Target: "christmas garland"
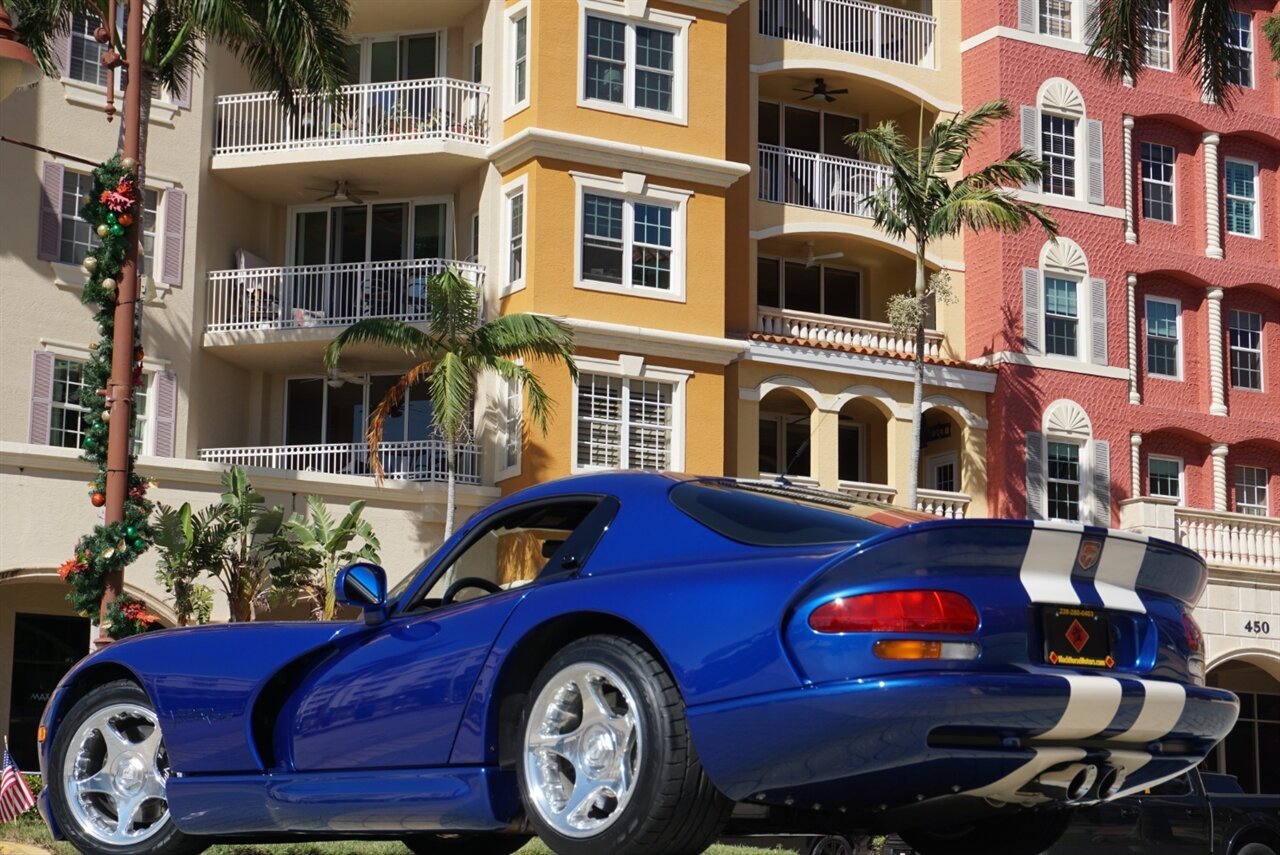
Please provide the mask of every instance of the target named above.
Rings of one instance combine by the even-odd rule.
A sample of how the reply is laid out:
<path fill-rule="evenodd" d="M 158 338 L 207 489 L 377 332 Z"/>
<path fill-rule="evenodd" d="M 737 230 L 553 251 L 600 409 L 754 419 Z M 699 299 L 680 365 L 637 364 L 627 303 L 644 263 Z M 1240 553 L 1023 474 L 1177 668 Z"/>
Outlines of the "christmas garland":
<path fill-rule="evenodd" d="M 102 339 L 90 347 L 91 354 L 83 369 L 83 382 L 79 403 L 87 410 L 83 415 L 83 459 L 98 466 L 97 477 L 88 484 L 91 503 L 97 508 L 105 505 L 108 447 L 109 403 L 106 396 L 111 370 L 114 326 L 118 282 L 128 240 L 137 241 L 137 210 L 136 163 L 117 155 L 93 171 L 94 190 L 81 210 L 81 217 L 94 228 L 101 242 L 82 261 L 88 277 L 81 300 L 93 309 Z M 108 573 L 122 571 L 151 546 L 155 536 L 150 521 L 153 504 L 145 497 L 149 484 L 134 472 L 135 457 L 130 447 L 127 489 L 123 520 L 109 525 L 98 525 L 75 544 L 74 556 L 61 566 L 58 573 L 72 587 L 67 599 L 79 614 L 97 621 Z M 116 640 L 145 631 L 158 620 L 140 599 L 122 593 L 107 609 L 105 633 Z M 135 388 L 142 385 L 142 348 L 135 348 L 132 381 Z"/>

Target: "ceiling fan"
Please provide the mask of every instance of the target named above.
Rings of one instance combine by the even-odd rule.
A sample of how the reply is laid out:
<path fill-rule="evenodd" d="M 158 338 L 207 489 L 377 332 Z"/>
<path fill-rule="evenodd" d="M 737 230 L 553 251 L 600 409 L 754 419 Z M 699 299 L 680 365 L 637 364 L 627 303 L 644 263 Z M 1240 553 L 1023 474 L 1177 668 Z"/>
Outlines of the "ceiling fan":
<path fill-rule="evenodd" d="M 820 261 L 839 258 L 843 257 L 844 253 L 839 251 L 815 255 L 813 242 L 807 242 L 807 255 L 803 258 L 789 258 L 788 261 L 803 262 L 805 269 L 812 268 L 816 263 Z"/>
<path fill-rule="evenodd" d="M 360 204 L 365 196 L 375 196 L 379 193 L 373 190 L 353 187 L 348 180 L 340 179 L 333 182 L 333 188 L 308 186 L 304 189 L 319 192 L 330 191 L 325 195 L 314 200 L 319 202 L 326 201 L 349 202 Z"/>
<path fill-rule="evenodd" d="M 362 383 L 364 379 L 362 375 L 339 371 L 336 367 L 328 370 L 325 383 L 331 388 L 340 388 L 348 382 L 357 383 Z"/>
<path fill-rule="evenodd" d="M 828 102 L 834 102 L 836 99 L 832 96 L 836 95 L 845 94 L 849 92 L 848 88 L 832 89 L 828 89 L 824 78 L 815 78 L 815 82 L 813 88 L 795 88 L 794 91 L 810 93 L 798 100 L 803 100 L 801 101 L 816 97 L 823 97 Z"/>

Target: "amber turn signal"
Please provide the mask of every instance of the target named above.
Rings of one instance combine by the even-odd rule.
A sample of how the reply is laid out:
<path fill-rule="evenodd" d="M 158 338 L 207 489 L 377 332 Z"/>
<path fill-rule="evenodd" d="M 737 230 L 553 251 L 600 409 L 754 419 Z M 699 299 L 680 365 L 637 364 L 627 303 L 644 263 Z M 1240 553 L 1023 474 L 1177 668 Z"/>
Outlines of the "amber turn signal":
<path fill-rule="evenodd" d="M 46 741 L 47 729 L 45 725 L 39 725 L 37 732 L 37 743 L 42 744 Z"/>
<path fill-rule="evenodd" d="M 968 660 L 976 659 L 979 651 L 978 644 L 919 640 L 895 639 L 878 641 L 874 644 L 873 651 L 878 658 L 889 660 Z"/>

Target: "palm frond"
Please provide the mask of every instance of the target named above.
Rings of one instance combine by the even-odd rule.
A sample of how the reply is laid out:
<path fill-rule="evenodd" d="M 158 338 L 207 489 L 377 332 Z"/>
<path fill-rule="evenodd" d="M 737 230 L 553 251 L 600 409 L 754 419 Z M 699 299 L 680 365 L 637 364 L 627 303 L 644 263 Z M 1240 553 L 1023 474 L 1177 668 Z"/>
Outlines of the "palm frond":
<path fill-rule="evenodd" d="M 960 182 L 972 188 L 985 187 L 1007 186 L 1011 185 L 1018 186 L 1031 182 L 1039 182 L 1046 168 L 1046 164 L 1041 160 L 1032 156 L 1022 149 L 1012 151 L 1004 160 L 988 165 L 962 178 Z"/>
<path fill-rule="evenodd" d="M 1029 225 L 1039 224 L 1048 235 L 1056 235 L 1058 230 L 1057 222 L 1042 206 L 1021 200 L 1004 188 L 958 184 L 947 203 L 935 211 L 931 219 L 931 233 L 939 235 L 954 235 L 963 227 L 973 230 L 1017 231 Z"/>
<path fill-rule="evenodd" d="M 405 322 L 390 318 L 368 318 L 347 327 L 326 347 L 324 361 L 325 367 L 330 369 L 336 366 L 343 349 L 352 344 L 365 343 L 398 348 L 409 354 L 419 358 L 427 357 L 439 351 L 442 345 L 437 338 Z"/>
<path fill-rule="evenodd" d="M 881 163 L 897 171 L 912 172 L 915 165 L 909 157 L 912 152 L 905 137 L 898 132 L 896 122 L 887 121 L 865 130 L 857 131 L 845 137 L 845 142 L 852 147 L 861 157 Z"/>
<path fill-rule="evenodd" d="M 570 376 L 576 380 L 577 369 L 573 359 L 573 336 L 567 328 L 553 318 L 525 313 L 516 313 L 499 317 L 482 325 L 476 333 L 476 350 L 479 355 L 516 359 L 540 360 L 546 359 L 563 361 L 569 368 Z"/>
<path fill-rule="evenodd" d="M 1011 111 L 1006 102 L 998 100 L 982 104 L 952 118 L 937 121 L 925 140 L 923 156 L 919 159 L 928 174 L 949 173 L 959 168 L 975 140 L 992 124 L 1009 118 Z"/>
<path fill-rule="evenodd" d="M 528 367 L 506 359 L 495 359 L 487 366 L 505 380 L 518 382 L 525 395 L 528 402 L 530 414 L 544 436 L 547 434 L 549 421 L 554 409 L 554 403 L 542 385 L 539 378 Z"/>
<path fill-rule="evenodd" d="M 437 426 L 447 441 L 455 441 L 463 435 L 469 422 L 476 376 L 472 366 L 458 353 L 449 352 L 442 355 L 427 380 L 431 396 L 433 417 Z"/>
<path fill-rule="evenodd" d="M 427 285 L 428 324 L 433 334 L 442 341 L 458 341 L 472 334 L 480 323 L 480 306 L 478 288 L 463 278 L 453 267 L 429 278 Z"/>
<path fill-rule="evenodd" d="M 8 0 L 5 4 L 11 14 L 19 40 L 31 50 L 46 76 L 58 77 L 61 72 L 58 64 L 59 58 L 52 53 L 55 42 L 69 36 L 73 17 L 81 14 L 95 21 L 99 18 L 96 6 L 88 0 Z"/>
<path fill-rule="evenodd" d="M 369 445 L 369 461 L 376 483 L 381 484 L 384 478 L 384 469 L 378 455 L 378 450 L 383 438 L 386 422 L 393 410 L 400 406 L 410 388 L 420 383 L 431 371 L 434 365 L 430 362 L 420 362 L 399 378 L 372 411 L 366 429 L 366 439 Z"/>

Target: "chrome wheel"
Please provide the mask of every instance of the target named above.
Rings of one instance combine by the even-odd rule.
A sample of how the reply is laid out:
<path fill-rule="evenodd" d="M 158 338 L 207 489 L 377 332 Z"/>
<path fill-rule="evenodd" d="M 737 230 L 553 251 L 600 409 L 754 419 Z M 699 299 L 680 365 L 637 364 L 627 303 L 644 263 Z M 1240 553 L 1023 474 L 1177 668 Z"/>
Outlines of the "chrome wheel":
<path fill-rule="evenodd" d="M 590 837 L 611 825 L 623 812 L 635 789 L 643 735 L 634 693 L 629 685 L 614 671 L 596 662 L 579 662 L 562 669 L 549 680 L 532 704 L 525 735 L 525 784 L 534 810 L 547 825 L 568 838 Z"/>
<path fill-rule="evenodd" d="M 116 703 L 98 709 L 79 726 L 66 752 L 62 774 L 69 809 L 83 832 L 95 841 L 116 846 L 131 846 L 150 839 L 165 826 L 169 816 L 166 789 L 169 767 L 156 714 L 148 708 L 134 703 Z"/>

